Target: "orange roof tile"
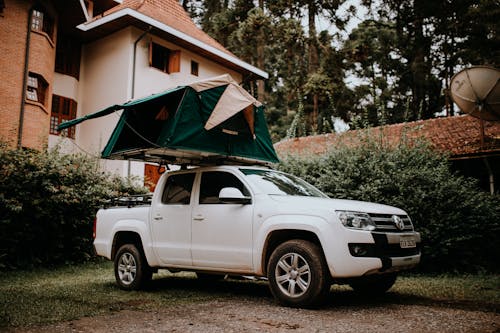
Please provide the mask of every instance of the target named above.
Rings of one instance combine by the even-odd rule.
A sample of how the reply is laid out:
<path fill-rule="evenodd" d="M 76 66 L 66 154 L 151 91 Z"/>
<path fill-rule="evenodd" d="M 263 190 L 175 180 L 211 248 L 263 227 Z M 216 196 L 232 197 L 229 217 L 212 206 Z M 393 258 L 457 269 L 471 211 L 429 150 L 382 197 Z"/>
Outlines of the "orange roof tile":
<path fill-rule="evenodd" d="M 467 115 L 451 117 L 431 119 L 372 128 L 368 129 L 348 131 L 340 134 L 327 134 L 284 140 L 275 144 L 275 148 L 280 155 L 292 154 L 307 155 L 316 155 L 323 154 L 333 147 L 341 145 L 350 146 L 357 146 L 368 137 L 373 140 L 378 140 L 382 143 L 393 146 L 401 142 L 402 138 L 411 140 L 422 139 L 427 140 L 434 148 L 440 151 L 449 153 L 452 159 L 482 154 L 500 154 L 500 122 L 484 122 L 484 146 L 481 148 L 481 126 L 479 120 Z"/>
<path fill-rule="evenodd" d="M 232 56 L 235 56 L 218 42 L 196 26 L 196 25 L 180 4 L 178 0 L 124 0 L 122 3 L 110 9 L 102 15 L 105 16 L 123 9 L 128 8 L 132 9 L 151 18 L 182 32 L 187 35 L 215 48 Z"/>

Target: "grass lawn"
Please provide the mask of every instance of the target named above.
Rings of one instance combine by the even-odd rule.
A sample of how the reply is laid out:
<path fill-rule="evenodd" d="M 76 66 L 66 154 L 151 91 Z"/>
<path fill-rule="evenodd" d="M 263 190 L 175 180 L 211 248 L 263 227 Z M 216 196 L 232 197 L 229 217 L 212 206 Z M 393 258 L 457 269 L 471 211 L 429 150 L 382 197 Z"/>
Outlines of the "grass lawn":
<path fill-rule="evenodd" d="M 272 299 L 265 282 L 234 280 L 211 283 L 197 280 L 193 273 L 182 273 L 172 274 L 162 271 L 156 275 L 150 289 L 145 291 L 131 292 L 122 291 L 115 285 L 112 264 L 106 262 L 67 267 L 51 270 L 7 272 L 0 273 L 0 327 L 38 325 L 102 314 L 107 314 L 125 309 L 156 309 L 167 306 L 181 305 L 186 302 L 198 302 L 215 299 L 226 299 L 241 297 L 263 300 L 272 304 Z M 400 277 L 384 302 L 394 302 L 406 304 L 435 304 L 441 306 L 448 304 L 490 311 L 500 311 L 500 275 L 434 276 L 408 275 Z M 340 299 L 344 304 L 361 304 L 371 300 L 357 298 L 346 286 L 333 286 L 332 291 L 332 298 Z"/>

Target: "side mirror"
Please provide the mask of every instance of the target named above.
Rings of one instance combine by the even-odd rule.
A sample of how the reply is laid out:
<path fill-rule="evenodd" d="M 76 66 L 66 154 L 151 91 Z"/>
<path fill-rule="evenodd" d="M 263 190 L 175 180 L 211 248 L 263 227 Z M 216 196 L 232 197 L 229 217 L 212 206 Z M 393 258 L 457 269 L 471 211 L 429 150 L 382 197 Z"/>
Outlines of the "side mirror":
<path fill-rule="evenodd" d="M 219 193 L 219 198 L 220 202 L 224 203 L 233 204 L 251 204 L 251 197 L 248 197 L 244 196 L 240 190 L 236 188 L 232 187 L 225 187 L 227 188 L 222 188 Z"/>

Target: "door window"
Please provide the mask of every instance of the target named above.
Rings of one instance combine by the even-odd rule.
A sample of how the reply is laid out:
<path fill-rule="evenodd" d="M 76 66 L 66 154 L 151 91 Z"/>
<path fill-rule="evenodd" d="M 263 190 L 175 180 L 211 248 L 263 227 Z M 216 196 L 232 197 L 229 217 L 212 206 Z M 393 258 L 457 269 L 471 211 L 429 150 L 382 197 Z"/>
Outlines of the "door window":
<path fill-rule="evenodd" d="M 249 191 L 237 177 L 231 173 L 225 172 L 215 171 L 217 172 L 203 172 L 201 180 L 200 193 L 199 204 L 223 204 L 219 200 L 219 193 L 222 188 L 229 187 L 233 187 L 238 189 L 242 192 L 244 196 L 250 196 Z"/>
<path fill-rule="evenodd" d="M 162 197 L 162 204 L 176 204 L 189 205 L 194 179 L 195 173 L 189 173 L 187 174 L 183 174 L 173 175 L 168 177 L 166 183 Z"/>

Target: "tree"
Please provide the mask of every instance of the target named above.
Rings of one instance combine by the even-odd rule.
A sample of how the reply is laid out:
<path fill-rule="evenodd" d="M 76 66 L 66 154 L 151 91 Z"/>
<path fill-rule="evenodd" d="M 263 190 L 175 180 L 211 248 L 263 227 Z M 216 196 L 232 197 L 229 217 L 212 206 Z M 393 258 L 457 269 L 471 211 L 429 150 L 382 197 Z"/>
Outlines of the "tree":
<path fill-rule="evenodd" d="M 297 0 L 293 1 L 282 0 L 268 2 L 269 9 L 273 15 L 295 20 L 299 22 L 305 19 L 307 20 L 307 33 L 306 46 L 304 54 L 307 54 L 307 71 L 307 82 L 309 82 L 309 88 L 307 89 L 309 102 L 305 109 L 309 115 L 308 119 L 309 127 L 313 133 L 317 133 L 319 124 L 320 99 L 321 98 L 319 89 L 311 89 L 315 84 L 320 76 L 324 74 L 320 66 L 320 49 L 322 46 L 319 42 L 316 27 L 316 22 L 319 16 L 328 19 L 335 20 L 337 9 L 345 0 L 330 0 L 326 1 L 312 0 Z M 327 90 L 323 89 L 323 92 Z"/>
<path fill-rule="evenodd" d="M 331 117 L 340 117 L 355 127 L 372 126 L 430 118 L 447 108 L 450 115 L 454 113 L 446 99 L 446 92 L 451 76 L 464 66 L 475 64 L 498 66 L 500 55 L 500 41 L 498 37 L 500 9 L 497 0 L 362 0 L 360 4 L 368 9 L 368 18 L 364 20 L 348 34 L 341 33 L 352 16 L 356 15 L 356 8 L 351 5 L 345 14 L 339 12 L 339 6 L 347 4 L 351 0 L 261 0 L 257 1 L 229 0 L 183 0 L 183 5 L 195 16 L 205 31 L 242 59 L 268 72 L 271 76 L 264 84 L 246 83 L 248 89 L 266 103 L 273 141 L 284 137 L 300 107 L 303 113 L 304 131 L 295 132 L 298 136 L 331 131 Z M 333 30 L 317 31 L 316 23 L 319 19 L 333 23 Z M 345 83 L 352 77 L 357 78 L 354 85 Z"/>

